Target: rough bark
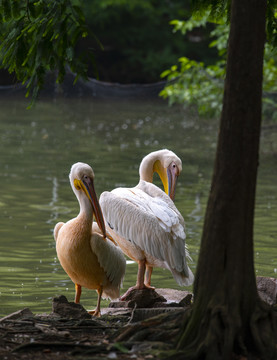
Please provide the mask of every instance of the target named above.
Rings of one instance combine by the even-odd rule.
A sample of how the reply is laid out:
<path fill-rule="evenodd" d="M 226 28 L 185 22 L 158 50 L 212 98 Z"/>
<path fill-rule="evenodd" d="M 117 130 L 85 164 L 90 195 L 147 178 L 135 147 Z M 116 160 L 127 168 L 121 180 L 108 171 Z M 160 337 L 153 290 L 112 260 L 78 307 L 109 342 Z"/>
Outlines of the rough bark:
<path fill-rule="evenodd" d="M 206 214 L 194 289 L 195 301 L 192 311 L 185 324 L 178 346 L 187 359 L 231 359 L 234 354 L 248 355 L 252 353 L 264 359 L 276 359 L 276 332 L 272 311 L 259 300 L 255 281 L 253 257 L 253 230 L 255 195 L 261 122 L 262 71 L 265 34 L 266 0 L 233 0 L 231 10 L 231 24 L 228 50 L 227 69 L 224 93 L 224 99 L 213 179 Z"/>

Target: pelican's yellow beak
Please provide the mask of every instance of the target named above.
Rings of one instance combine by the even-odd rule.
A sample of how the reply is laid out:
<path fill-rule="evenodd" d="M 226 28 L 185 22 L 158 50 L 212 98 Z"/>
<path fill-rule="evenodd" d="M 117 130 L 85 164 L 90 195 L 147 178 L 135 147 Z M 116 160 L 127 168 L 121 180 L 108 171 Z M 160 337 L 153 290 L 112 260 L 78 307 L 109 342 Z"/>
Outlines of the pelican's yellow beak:
<path fill-rule="evenodd" d="M 154 164 L 154 172 L 157 172 L 160 177 L 164 187 L 164 190 L 169 197 L 174 201 L 176 184 L 177 184 L 177 180 L 180 172 L 179 171 L 178 166 L 174 163 L 176 162 L 171 162 L 167 168 L 164 168 L 161 163 L 158 159 Z"/>
<path fill-rule="evenodd" d="M 74 179 L 74 184 L 77 189 L 82 189 L 85 193 L 86 195 L 89 199 L 92 205 L 94 215 L 97 223 L 99 227 L 103 234 L 103 237 L 106 238 L 106 233 L 105 224 L 102 212 L 98 201 L 93 182 L 93 179 L 89 177 L 85 177 L 81 180 Z"/>

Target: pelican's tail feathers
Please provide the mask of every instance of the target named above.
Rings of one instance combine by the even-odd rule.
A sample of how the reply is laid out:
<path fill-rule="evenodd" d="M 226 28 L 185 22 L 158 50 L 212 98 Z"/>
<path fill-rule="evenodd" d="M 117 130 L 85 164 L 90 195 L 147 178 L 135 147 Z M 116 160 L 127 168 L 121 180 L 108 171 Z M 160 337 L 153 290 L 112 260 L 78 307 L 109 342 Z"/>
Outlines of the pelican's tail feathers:
<path fill-rule="evenodd" d="M 103 290 L 102 297 L 104 299 L 109 299 L 113 300 L 114 299 L 118 299 L 120 295 L 120 287 L 118 286 L 108 286 Z"/>
<path fill-rule="evenodd" d="M 190 268 L 189 269 L 188 265 L 186 271 L 184 271 L 180 272 L 174 269 L 170 269 L 174 278 L 178 284 L 178 285 L 183 286 L 188 286 L 192 284 L 194 280 L 194 276 Z"/>

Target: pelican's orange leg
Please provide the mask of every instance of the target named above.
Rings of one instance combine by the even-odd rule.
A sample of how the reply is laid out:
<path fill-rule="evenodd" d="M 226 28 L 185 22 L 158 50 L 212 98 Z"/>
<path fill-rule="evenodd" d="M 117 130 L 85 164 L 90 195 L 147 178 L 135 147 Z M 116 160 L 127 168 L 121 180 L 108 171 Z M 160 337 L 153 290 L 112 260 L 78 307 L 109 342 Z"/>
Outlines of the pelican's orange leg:
<path fill-rule="evenodd" d="M 145 264 L 145 260 L 139 260 L 138 265 L 138 270 L 136 286 L 132 288 L 137 289 L 143 289 L 145 287 L 144 282 L 144 277 L 146 265 Z"/>
<path fill-rule="evenodd" d="M 136 289 L 139 290 L 152 288 L 144 284 L 144 278 L 146 265 L 145 264 L 145 259 L 143 260 L 139 260 L 138 262 L 138 266 L 137 281 L 135 286 L 129 288 L 126 293 L 121 296 L 120 299 L 121 300 L 125 300 L 128 295 L 129 295 L 131 291 Z"/>
<path fill-rule="evenodd" d="M 145 280 L 145 285 L 146 287 L 151 289 L 155 289 L 155 287 L 151 287 L 151 277 L 153 269 L 154 268 L 148 265 L 146 265 Z"/>
<path fill-rule="evenodd" d="M 81 286 L 79 284 L 75 284 L 75 303 L 78 303 L 76 304 L 80 303 L 81 291 L 82 293 Z"/>
<path fill-rule="evenodd" d="M 100 307 L 101 298 L 103 290 L 102 286 L 101 285 L 100 289 L 97 289 L 98 297 L 97 302 L 97 306 L 95 310 L 88 311 L 88 313 L 94 316 L 99 317 L 101 316 Z"/>

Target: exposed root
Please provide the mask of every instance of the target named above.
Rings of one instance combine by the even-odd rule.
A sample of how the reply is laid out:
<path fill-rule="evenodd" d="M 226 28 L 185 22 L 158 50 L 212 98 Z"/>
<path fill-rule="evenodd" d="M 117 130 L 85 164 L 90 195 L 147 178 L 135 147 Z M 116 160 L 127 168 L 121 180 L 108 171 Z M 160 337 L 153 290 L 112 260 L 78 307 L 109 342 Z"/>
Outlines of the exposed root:
<path fill-rule="evenodd" d="M 178 345 L 178 352 L 173 355 L 168 357 L 168 359 L 177 359 L 196 360 L 234 359 L 238 355 L 248 358 L 256 358 L 267 360 L 275 360 L 277 357 L 277 333 L 276 329 L 277 319 L 276 312 L 271 308 L 262 302 L 258 301 L 254 310 L 248 319 L 244 319 L 237 314 L 230 314 L 226 306 L 217 306 L 213 307 L 209 306 L 204 313 L 200 314 L 199 310 L 191 313 L 185 321 L 181 336 Z"/>

